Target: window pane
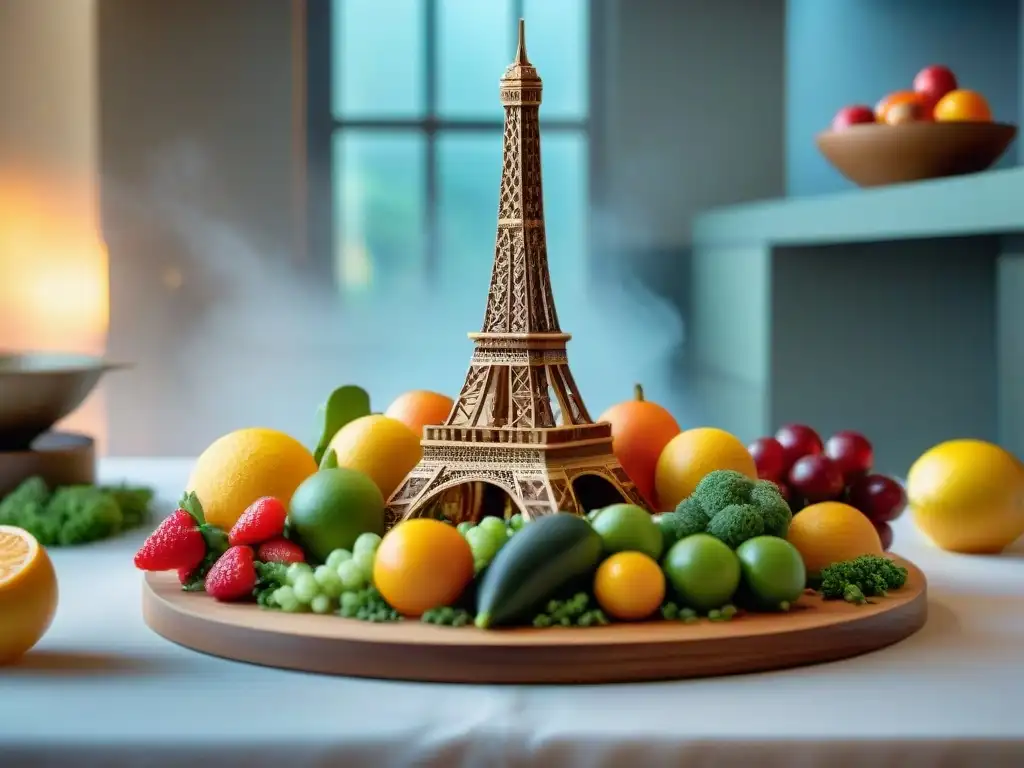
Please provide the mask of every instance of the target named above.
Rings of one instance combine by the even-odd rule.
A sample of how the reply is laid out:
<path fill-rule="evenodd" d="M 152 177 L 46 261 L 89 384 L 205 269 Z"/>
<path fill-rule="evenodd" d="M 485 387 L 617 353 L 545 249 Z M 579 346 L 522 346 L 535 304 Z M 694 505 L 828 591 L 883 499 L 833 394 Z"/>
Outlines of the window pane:
<path fill-rule="evenodd" d="M 498 132 L 477 134 L 457 133 L 443 134 L 438 138 L 440 273 L 444 286 L 462 285 L 468 290 L 479 290 L 482 301 L 488 285 L 496 234 L 498 193 L 500 184 L 502 135 Z M 587 141 L 583 132 L 548 131 L 542 134 L 542 169 L 549 264 L 556 296 L 577 296 L 586 287 L 587 215 L 588 208 Z"/>
<path fill-rule="evenodd" d="M 543 118 L 582 119 L 588 115 L 589 0 L 524 0 L 524 13 L 528 57 L 537 68 L 544 86 L 541 114 Z"/>
<path fill-rule="evenodd" d="M 424 80 L 425 0 L 333 0 L 332 12 L 333 108 L 335 115 L 342 118 L 405 118 L 422 116 L 425 107 L 423 87 Z"/>
<path fill-rule="evenodd" d="M 414 290 L 422 285 L 425 237 L 425 137 L 419 132 L 341 130 L 336 134 L 334 146 L 334 172 L 336 237 L 335 274 L 340 291 L 347 296 L 373 295 L 386 291 L 392 294 L 408 289 Z"/>
<path fill-rule="evenodd" d="M 438 260 L 438 272 L 441 285 L 446 288 L 462 285 L 469 296 L 480 295 L 477 301 L 482 302 L 487 291 L 496 235 L 497 207 L 501 168 L 502 132 L 496 131 L 481 133 L 444 133 L 439 136 L 437 145 L 438 159 L 439 205 L 438 217 L 440 253 Z M 479 312 L 484 310 L 481 302 Z"/>
<path fill-rule="evenodd" d="M 499 77 L 512 59 L 513 13 L 510 0 L 438 0 L 438 37 L 437 48 L 439 60 L 438 111 L 442 117 L 451 118 L 500 120 L 502 116 L 499 95 Z"/>

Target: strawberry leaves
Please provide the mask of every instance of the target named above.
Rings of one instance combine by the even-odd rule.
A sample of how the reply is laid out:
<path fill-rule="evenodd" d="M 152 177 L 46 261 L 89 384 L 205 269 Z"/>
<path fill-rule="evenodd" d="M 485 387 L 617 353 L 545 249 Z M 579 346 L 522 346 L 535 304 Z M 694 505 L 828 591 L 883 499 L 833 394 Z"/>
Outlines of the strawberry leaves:
<path fill-rule="evenodd" d="M 353 420 L 371 414 L 370 398 L 368 393 L 360 387 L 352 385 L 345 385 L 334 390 L 320 411 L 322 421 L 320 437 L 314 452 L 314 458 L 318 465 L 322 462 L 331 440 L 340 429 Z"/>

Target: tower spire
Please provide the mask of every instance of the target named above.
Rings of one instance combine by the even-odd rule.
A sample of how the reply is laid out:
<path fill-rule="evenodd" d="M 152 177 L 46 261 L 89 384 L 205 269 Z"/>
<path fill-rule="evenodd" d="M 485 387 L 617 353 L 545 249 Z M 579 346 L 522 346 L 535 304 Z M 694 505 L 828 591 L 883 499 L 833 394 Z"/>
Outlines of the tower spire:
<path fill-rule="evenodd" d="M 514 61 L 518 65 L 529 65 L 529 61 L 527 57 L 525 41 L 525 20 L 521 17 L 518 22 L 518 38 L 517 49 Z"/>

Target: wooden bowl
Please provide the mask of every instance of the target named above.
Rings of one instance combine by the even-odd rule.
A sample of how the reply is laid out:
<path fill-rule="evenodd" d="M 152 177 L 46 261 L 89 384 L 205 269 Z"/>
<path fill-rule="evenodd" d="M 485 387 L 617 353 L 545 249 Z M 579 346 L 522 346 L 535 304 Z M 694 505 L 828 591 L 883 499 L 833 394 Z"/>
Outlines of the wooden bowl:
<path fill-rule="evenodd" d="M 105 372 L 121 367 L 90 356 L 59 353 L 0 353 L 0 451 L 26 450 L 35 438 L 48 431 L 57 422 L 79 407 Z"/>
<path fill-rule="evenodd" d="M 972 173 L 987 169 L 998 160 L 1016 137 L 1017 127 L 1010 124 L 966 122 L 912 122 L 898 125 L 872 124 L 855 125 L 840 131 L 827 131 L 815 137 L 818 148 L 828 161 L 847 178 L 862 187 L 876 186 Z"/>

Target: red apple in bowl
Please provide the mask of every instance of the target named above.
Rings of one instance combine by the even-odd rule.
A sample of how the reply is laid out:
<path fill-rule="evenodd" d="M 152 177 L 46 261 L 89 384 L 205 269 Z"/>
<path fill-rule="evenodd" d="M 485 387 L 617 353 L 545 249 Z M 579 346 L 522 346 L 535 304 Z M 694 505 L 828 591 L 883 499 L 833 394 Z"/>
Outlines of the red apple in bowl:
<path fill-rule="evenodd" d="M 876 117 L 872 108 L 864 105 L 850 105 L 842 108 L 837 112 L 832 121 L 831 125 L 832 131 L 840 131 L 859 124 L 876 123 Z"/>
<path fill-rule="evenodd" d="M 931 65 L 921 70 L 915 77 L 913 83 L 913 91 L 925 95 L 933 105 L 948 93 L 958 88 L 957 78 L 949 68 L 941 65 Z"/>

